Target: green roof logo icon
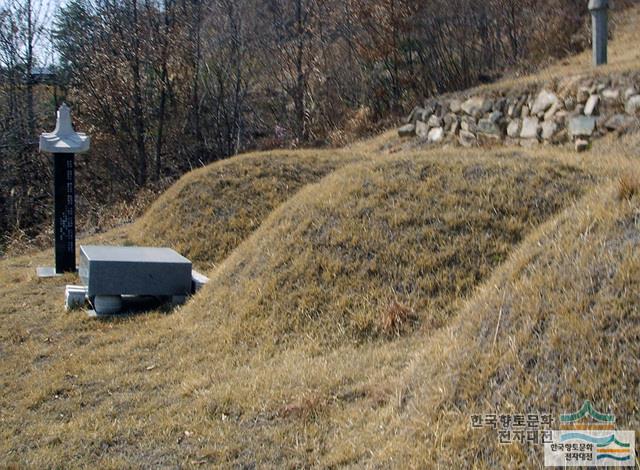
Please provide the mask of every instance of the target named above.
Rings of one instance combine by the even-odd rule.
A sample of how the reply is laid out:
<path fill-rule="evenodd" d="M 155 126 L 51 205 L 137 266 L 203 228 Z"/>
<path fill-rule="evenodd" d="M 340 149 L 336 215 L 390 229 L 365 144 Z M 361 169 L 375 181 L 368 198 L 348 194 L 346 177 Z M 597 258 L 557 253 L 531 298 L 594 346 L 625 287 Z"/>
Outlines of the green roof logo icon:
<path fill-rule="evenodd" d="M 595 420 L 602 423 L 615 423 L 615 416 L 611 414 L 607 414 L 599 412 L 595 409 L 590 401 L 586 400 L 578 411 L 574 413 L 564 414 L 560 414 L 560 423 L 572 423 L 580 420 L 587 416 L 589 416 Z"/>

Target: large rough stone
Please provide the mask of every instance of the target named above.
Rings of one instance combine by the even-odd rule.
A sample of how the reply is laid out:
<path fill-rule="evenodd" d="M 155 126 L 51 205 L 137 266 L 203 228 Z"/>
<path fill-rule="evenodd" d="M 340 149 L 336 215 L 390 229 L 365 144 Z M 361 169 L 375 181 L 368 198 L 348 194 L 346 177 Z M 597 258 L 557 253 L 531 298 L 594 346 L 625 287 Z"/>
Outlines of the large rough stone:
<path fill-rule="evenodd" d="M 472 133 L 477 131 L 477 124 L 475 119 L 469 116 L 463 116 L 461 126 L 462 130 L 464 130 L 468 132 L 472 132 Z"/>
<path fill-rule="evenodd" d="M 460 128 L 460 121 L 457 119 L 453 121 L 451 125 L 450 132 L 453 135 L 457 135 L 458 132 Z"/>
<path fill-rule="evenodd" d="M 484 98 L 484 100 L 482 104 L 481 111 L 482 113 L 486 113 L 490 112 L 493 108 L 494 104 L 493 100 L 489 98 Z"/>
<path fill-rule="evenodd" d="M 500 137 L 502 136 L 502 131 L 499 125 L 495 122 L 488 118 L 482 119 L 478 122 L 478 132 L 484 134 Z"/>
<path fill-rule="evenodd" d="M 554 117 L 556 113 L 560 110 L 561 106 L 561 101 L 557 100 L 544 114 L 544 120 L 546 121 L 553 120 Z"/>
<path fill-rule="evenodd" d="M 503 116 L 502 112 L 498 111 L 493 111 L 495 112 L 490 113 L 487 117 L 490 121 L 497 124 L 498 123 L 502 120 Z"/>
<path fill-rule="evenodd" d="M 534 103 L 531 111 L 533 115 L 543 114 L 552 106 L 559 100 L 556 94 L 550 91 L 543 89 L 538 95 Z"/>
<path fill-rule="evenodd" d="M 638 92 L 634 86 L 627 88 L 624 93 L 624 100 L 626 101 L 630 99 L 633 96 L 637 94 L 638 94 Z"/>
<path fill-rule="evenodd" d="M 524 119 L 530 116 L 530 109 L 528 105 L 523 105 L 521 109 L 521 118 Z"/>
<path fill-rule="evenodd" d="M 415 132 L 416 136 L 423 139 L 428 137 L 429 129 L 429 125 L 422 121 L 417 121 L 415 125 Z"/>
<path fill-rule="evenodd" d="M 597 114 L 598 104 L 599 106 L 600 100 L 600 96 L 596 94 L 594 94 L 590 96 L 585 105 L 584 112 L 585 115 L 590 116 Z"/>
<path fill-rule="evenodd" d="M 638 123 L 638 120 L 634 117 L 623 114 L 617 114 L 609 118 L 605 123 L 605 128 L 610 131 L 623 132 L 631 128 Z"/>
<path fill-rule="evenodd" d="M 414 124 L 419 121 L 427 122 L 428 118 L 432 114 L 434 109 L 432 105 L 425 107 L 416 106 L 413 109 L 407 118 L 406 117 L 405 123 L 410 124 Z"/>
<path fill-rule="evenodd" d="M 556 134 L 558 130 L 558 125 L 553 121 L 546 121 L 541 124 L 542 131 L 541 135 L 544 140 L 548 141 L 552 141 Z"/>
<path fill-rule="evenodd" d="M 416 125 L 411 123 L 399 127 L 398 132 L 399 137 L 412 137 L 416 135 Z"/>
<path fill-rule="evenodd" d="M 444 138 L 444 129 L 441 127 L 435 127 L 430 130 L 428 134 L 428 140 L 431 142 L 436 143 L 441 142 Z"/>
<path fill-rule="evenodd" d="M 429 104 L 424 107 L 419 109 L 419 110 L 416 115 L 418 121 L 419 120 L 425 122 L 427 122 L 429 118 L 433 113 L 435 108 L 434 108 L 433 104 Z"/>
<path fill-rule="evenodd" d="M 480 116 L 486 113 L 492 109 L 493 103 L 490 99 L 480 96 L 475 96 L 467 100 L 461 105 L 461 109 L 468 115 L 472 116 L 477 119 Z"/>
<path fill-rule="evenodd" d="M 590 137 L 594 132 L 596 123 L 595 118 L 588 116 L 575 116 L 570 119 L 568 129 L 570 137 L 573 139 L 580 137 Z"/>
<path fill-rule="evenodd" d="M 626 104 L 625 109 L 626 113 L 632 116 L 636 116 L 640 115 L 640 95 L 634 95 L 629 98 Z"/>
<path fill-rule="evenodd" d="M 519 119 L 513 119 L 509 124 L 507 127 L 507 135 L 511 138 L 515 138 L 519 137 L 521 130 L 522 125 L 522 121 Z"/>
<path fill-rule="evenodd" d="M 460 112 L 462 109 L 462 103 L 461 101 L 457 99 L 453 99 L 449 104 L 449 109 L 452 113 L 456 114 Z"/>
<path fill-rule="evenodd" d="M 428 123 L 429 127 L 441 127 L 443 123 L 442 119 L 438 116 L 434 114 L 429 118 Z"/>
<path fill-rule="evenodd" d="M 520 137 L 523 139 L 538 139 L 539 133 L 539 121 L 537 117 L 526 117 L 523 121 Z"/>
<path fill-rule="evenodd" d="M 462 146 L 467 147 L 471 147 L 477 144 L 477 140 L 475 135 L 472 133 L 463 129 L 461 129 L 459 135 L 459 142 Z"/>
<path fill-rule="evenodd" d="M 452 126 L 454 122 L 458 120 L 458 118 L 456 114 L 452 113 L 449 113 L 445 115 L 443 119 L 444 125 L 445 130 L 449 130 Z"/>
<path fill-rule="evenodd" d="M 602 91 L 602 96 L 605 101 L 612 103 L 618 102 L 620 99 L 620 90 L 618 89 L 608 88 Z"/>
<path fill-rule="evenodd" d="M 422 112 L 423 108 L 417 106 L 412 109 L 412 110 L 409 115 L 405 120 L 405 123 L 410 124 L 415 124 L 415 123 L 418 119 L 418 114 Z"/>

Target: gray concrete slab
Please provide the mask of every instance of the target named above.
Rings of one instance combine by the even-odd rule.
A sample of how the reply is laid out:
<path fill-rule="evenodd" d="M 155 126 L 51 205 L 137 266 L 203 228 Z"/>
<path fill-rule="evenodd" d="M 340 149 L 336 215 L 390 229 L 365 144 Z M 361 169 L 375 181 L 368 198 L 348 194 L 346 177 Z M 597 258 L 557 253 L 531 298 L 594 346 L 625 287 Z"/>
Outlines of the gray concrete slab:
<path fill-rule="evenodd" d="M 105 246 L 84 246 L 80 246 L 80 264 L 79 275 L 82 283 L 88 287 L 88 293 L 90 297 L 98 295 L 137 295 L 162 296 L 187 295 L 191 293 L 192 274 L 192 263 L 176 252 L 168 248 Z"/>

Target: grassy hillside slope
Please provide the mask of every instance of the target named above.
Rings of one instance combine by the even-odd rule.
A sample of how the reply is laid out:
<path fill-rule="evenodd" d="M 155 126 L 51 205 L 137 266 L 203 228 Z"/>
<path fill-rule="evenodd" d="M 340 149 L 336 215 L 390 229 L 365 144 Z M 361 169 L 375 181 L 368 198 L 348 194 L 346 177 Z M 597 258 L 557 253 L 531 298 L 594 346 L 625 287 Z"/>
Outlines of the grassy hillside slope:
<path fill-rule="evenodd" d="M 103 322 L 88 321 L 81 312 L 64 313 L 61 309 L 62 284 L 76 279 L 34 280 L 32 268 L 47 255 L 5 261 L 0 290 L 2 380 L 2 454 L 8 461 L 40 466 L 77 465 L 89 458 L 101 466 L 220 464 L 312 465 L 322 463 L 364 462 L 370 447 L 348 447 L 339 435 L 353 432 L 358 440 L 380 435 L 368 425 L 401 413 L 409 396 L 401 381 L 403 372 L 444 320 L 454 318 L 461 299 L 490 274 L 527 233 L 593 185 L 592 171 L 600 162 L 523 152 L 499 151 L 484 156 L 478 151 L 443 150 L 390 157 L 351 165 L 302 190 L 277 210 L 213 272 L 213 283 L 186 306 L 167 316 L 163 312 Z"/>
<path fill-rule="evenodd" d="M 265 342 L 279 344 L 290 339 L 321 344 L 369 340 L 413 330 L 421 323 L 426 330 L 441 327 L 454 309 L 455 300 L 465 296 L 500 263 L 528 231 L 579 196 L 592 181 L 587 171 L 544 158 L 533 158 L 507 151 L 486 158 L 478 151 L 461 157 L 452 154 L 393 156 L 377 162 L 351 165 L 308 187 L 278 210 L 213 273 L 212 281 L 188 308 L 186 314 L 197 316 L 199 327 L 205 328 L 212 322 L 227 335 L 229 349 L 248 344 L 263 346 Z"/>
<path fill-rule="evenodd" d="M 52 262 L 52 251 L 0 260 L 0 467 L 199 468 L 395 467 L 400 468 L 539 468 L 542 451 L 533 445 L 499 445 L 495 432 L 469 429 L 471 413 L 573 412 L 586 399 L 615 414 L 621 427 L 638 430 L 640 265 L 640 135 L 603 138 L 585 155 L 561 148 L 437 149 L 388 154 L 389 134 L 339 151 L 281 152 L 249 155 L 213 165 L 182 178 L 137 224 L 80 243 L 154 243 L 171 245 L 193 258 L 212 277 L 212 283 L 181 308 L 160 310 L 130 317 L 92 320 L 82 311 L 65 312 L 62 307 L 64 284 L 78 283 L 77 276 L 37 280 L 34 267 Z M 639 67 L 634 24 L 625 43 L 613 42 L 612 57 L 623 57 L 622 68 Z"/>
<path fill-rule="evenodd" d="M 604 406 L 605 411 L 615 414 L 618 429 L 640 430 L 640 409 L 637 401 L 640 378 L 640 180 L 637 170 L 621 182 L 596 190 L 573 208 L 532 235 L 461 311 L 453 324 L 434 337 L 414 362 L 405 378 L 415 397 L 408 405 L 412 412 L 396 419 L 394 437 L 372 460 L 394 462 L 400 459 L 413 466 L 438 465 L 459 467 L 475 461 L 479 468 L 509 468 L 542 466 L 541 448 L 530 445 L 500 445 L 495 430 L 469 430 L 470 413 L 545 411 L 556 414 L 577 409 L 585 399 Z"/>
<path fill-rule="evenodd" d="M 354 161 L 357 157 L 339 152 L 338 151 L 314 151 L 282 152 L 266 152 L 237 157 L 214 164 L 190 173 L 181 179 L 156 201 L 139 221 L 128 231 L 133 243 L 147 245 L 169 245 L 188 257 L 200 267 L 206 269 L 221 261 L 251 233 L 258 228 L 263 220 L 277 207 L 305 185 L 317 181 L 337 168 Z"/>

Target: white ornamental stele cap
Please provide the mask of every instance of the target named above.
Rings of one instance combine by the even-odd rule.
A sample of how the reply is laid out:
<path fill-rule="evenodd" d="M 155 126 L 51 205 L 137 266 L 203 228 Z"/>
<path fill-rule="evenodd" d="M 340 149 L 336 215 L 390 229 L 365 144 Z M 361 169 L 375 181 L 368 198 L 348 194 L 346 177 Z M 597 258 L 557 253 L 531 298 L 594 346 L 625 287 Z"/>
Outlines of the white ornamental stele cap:
<path fill-rule="evenodd" d="M 607 0 L 590 0 L 588 6 L 589 10 L 593 11 L 596 10 L 601 10 L 608 9 L 609 7 L 609 1 Z"/>
<path fill-rule="evenodd" d="M 57 119 L 56 126 L 53 132 L 49 133 L 42 133 L 40 137 L 39 148 L 40 152 L 59 153 L 82 153 L 89 150 L 90 142 L 90 137 L 83 133 L 76 133 L 73 128 L 71 120 L 70 109 L 64 102 L 57 112 Z"/>

